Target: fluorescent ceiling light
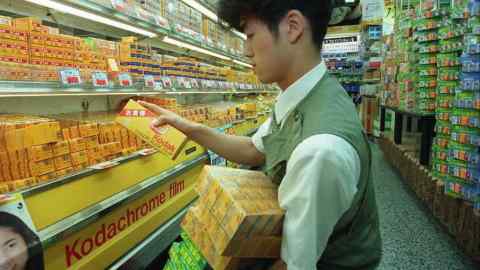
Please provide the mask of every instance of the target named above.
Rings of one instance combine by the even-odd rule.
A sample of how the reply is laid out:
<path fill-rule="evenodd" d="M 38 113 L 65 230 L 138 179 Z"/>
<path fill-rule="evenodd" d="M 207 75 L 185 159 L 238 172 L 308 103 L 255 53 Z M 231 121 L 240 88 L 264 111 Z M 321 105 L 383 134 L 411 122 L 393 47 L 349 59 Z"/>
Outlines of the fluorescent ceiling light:
<path fill-rule="evenodd" d="M 196 1 L 197 0 L 181 0 L 185 3 L 198 11 L 215 22 L 218 22 L 218 16 L 212 11 Z"/>
<path fill-rule="evenodd" d="M 217 14 L 213 12 L 195 0 L 181 0 L 185 3 L 198 11 L 215 22 L 219 21 Z M 246 35 L 235 30 L 232 31 L 232 32 L 243 39 L 246 40 Z M 221 23 L 226 26 L 228 25 L 225 23 Z"/>
<path fill-rule="evenodd" d="M 95 14 L 91 12 L 89 12 L 64 4 L 55 1 L 49 0 L 24 0 L 26 1 L 35 4 L 39 5 L 59 11 L 65 13 L 80 17 L 93 21 L 114 27 L 120 29 L 143 35 L 152 38 L 158 36 L 155 33 L 136 27 L 114 20 L 101 16 Z"/>
<path fill-rule="evenodd" d="M 218 54 L 199 47 L 182 42 L 171 38 L 167 36 L 162 40 L 165 42 L 179 47 L 184 48 L 195 51 L 201 53 L 216 57 L 225 60 L 230 60 L 230 58 L 223 55 Z"/>
<path fill-rule="evenodd" d="M 253 68 L 253 66 L 247 63 L 242 62 L 237 60 L 233 60 L 234 63 L 244 66 L 249 68 Z"/>

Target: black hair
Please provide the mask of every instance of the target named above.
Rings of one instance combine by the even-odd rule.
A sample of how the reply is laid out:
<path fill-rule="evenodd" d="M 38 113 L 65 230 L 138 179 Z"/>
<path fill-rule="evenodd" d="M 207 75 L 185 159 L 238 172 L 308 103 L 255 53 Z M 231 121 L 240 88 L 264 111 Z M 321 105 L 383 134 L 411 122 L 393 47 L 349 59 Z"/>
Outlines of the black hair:
<path fill-rule="evenodd" d="M 0 212 L 0 227 L 5 227 L 10 229 L 16 233 L 22 236 L 28 247 L 28 258 L 25 270 L 44 270 L 44 264 L 43 251 L 41 243 L 38 236 L 19 218 L 9 213 L 4 212 Z"/>
<path fill-rule="evenodd" d="M 244 0 L 220 0 L 217 5 L 219 18 L 227 23 L 231 27 L 243 33 L 243 19 L 248 16 L 252 16 L 257 18 L 261 21 L 265 23 L 274 34 L 278 34 L 278 26 L 283 17 L 291 10 L 298 10 L 305 16 L 311 25 L 313 41 L 318 49 L 322 48 L 323 41 L 326 34 L 332 11 L 334 5 L 333 0 Z"/>

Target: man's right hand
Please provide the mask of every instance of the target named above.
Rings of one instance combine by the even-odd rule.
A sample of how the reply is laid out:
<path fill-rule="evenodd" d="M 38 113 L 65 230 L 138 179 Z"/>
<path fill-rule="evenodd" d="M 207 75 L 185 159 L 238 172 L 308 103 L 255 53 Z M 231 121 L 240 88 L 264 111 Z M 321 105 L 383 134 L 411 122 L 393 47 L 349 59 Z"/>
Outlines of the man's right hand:
<path fill-rule="evenodd" d="M 167 124 L 176 128 L 182 132 L 192 140 L 222 156 L 231 161 L 242 164 L 253 166 L 260 166 L 264 164 L 265 160 L 264 154 L 258 151 L 249 137 L 234 136 L 223 134 L 213 129 L 198 123 L 191 121 L 180 116 L 175 113 L 148 102 L 140 101 L 140 104 L 158 116 L 158 118 L 152 123 L 152 127 L 156 128 Z"/>
<path fill-rule="evenodd" d="M 188 136 L 196 125 L 197 124 L 184 118 L 173 112 L 151 103 L 143 101 L 139 101 L 139 105 L 140 104 L 158 116 L 152 123 L 152 126 L 156 128 L 165 125 L 170 125 L 176 128 L 184 133 Z"/>

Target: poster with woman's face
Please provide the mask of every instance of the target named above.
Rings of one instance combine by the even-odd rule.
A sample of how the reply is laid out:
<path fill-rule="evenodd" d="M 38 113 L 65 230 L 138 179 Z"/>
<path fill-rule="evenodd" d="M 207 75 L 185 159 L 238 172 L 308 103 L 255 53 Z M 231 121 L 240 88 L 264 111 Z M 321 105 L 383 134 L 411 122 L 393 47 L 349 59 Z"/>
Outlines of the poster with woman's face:
<path fill-rule="evenodd" d="M 35 232 L 30 218 L 29 217 L 22 200 L 13 200 L 7 203 L 0 204 L 0 270 L 44 270 L 43 251 L 42 246 L 39 238 Z"/>

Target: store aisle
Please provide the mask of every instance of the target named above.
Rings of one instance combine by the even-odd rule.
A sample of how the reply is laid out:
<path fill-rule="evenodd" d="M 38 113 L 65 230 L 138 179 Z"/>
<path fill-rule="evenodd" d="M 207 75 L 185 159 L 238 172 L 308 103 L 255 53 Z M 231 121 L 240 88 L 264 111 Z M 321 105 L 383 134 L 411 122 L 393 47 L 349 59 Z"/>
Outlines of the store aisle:
<path fill-rule="evenodd" d="M 372 146 L 374 160 L 373 167 L 375 175 L 374 179 L 377 195 L 384 248 L 384 256 L 379 270 L 462 270 L 479 269 L 474 267 L 470 260 L 466 258 L 456 246 L 452 239 L 445 233 L 439 225 L 420 203 L 412 192 L 401 181 L 400 177 L 384 159 L 383 154 L 377 145 Z"/>

